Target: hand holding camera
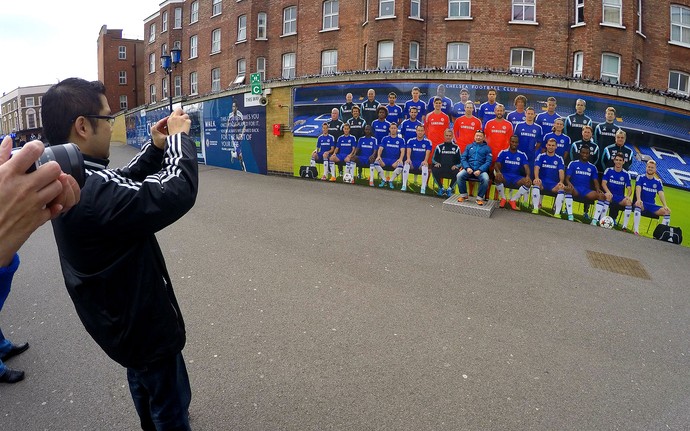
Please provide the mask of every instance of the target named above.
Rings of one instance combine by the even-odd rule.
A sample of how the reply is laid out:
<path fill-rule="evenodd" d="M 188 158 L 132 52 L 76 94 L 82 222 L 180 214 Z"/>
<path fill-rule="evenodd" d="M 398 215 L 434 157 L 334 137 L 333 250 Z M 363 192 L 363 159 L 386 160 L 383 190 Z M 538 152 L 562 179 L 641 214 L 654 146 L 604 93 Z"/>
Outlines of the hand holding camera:
<path fill-rule="evenodd" d="M 168 116 L 158 121 L 151 129 L 151 134 L 154 145 L 160 149 L 165 150 L 166 138 L 169 136 L 177 134 L 182 132 L 188 134 L 191 127 L 191 121 L 188 115 L 180 108 L 178 108 Z"/>

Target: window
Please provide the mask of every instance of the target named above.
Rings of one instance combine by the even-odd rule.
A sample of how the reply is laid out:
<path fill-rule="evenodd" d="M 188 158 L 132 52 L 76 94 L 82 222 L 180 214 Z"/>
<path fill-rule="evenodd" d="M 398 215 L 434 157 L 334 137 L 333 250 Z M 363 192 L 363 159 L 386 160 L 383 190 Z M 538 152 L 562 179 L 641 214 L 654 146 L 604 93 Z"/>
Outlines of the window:
<path fill-rule="evenodd" d="M 602 24 L 613 25 L 618 26 L 622 26 L 622 7 L 621 0 L 603 0 L 602 4 L 603 6 L 603 20 Z"/>
<path fill-rule="evenodd" d="M 410 11 L 410 18 L 421 19 L 421 0 L 411 0 Z"/>
<path fill-rule="evenodd" d="M 149 32 L 149 43 L 150 43 L 155 41 L 156 33 L 156 28 L 155 23 L 153 23 L 150 25 Z"/>
<path fill-rule="evenodd" d="M 197 72 L 191 72 L 190 75 L 190 95 L 194 95 L 198 94 L 198 85 Z"/>
<path fill-rule="evenodd" d="M 178 29 L 182 27 L 182 8 L 175 8 L 174 11 L 174 29 Z"/>
<path fill-rule="evenodd" d="M 447 59 L 446 68 L 453 69 L 465 69 L 469 67 L 469 44 L 465 43 L 449 43 L 447 46 Z"/>
<path fill-rule="evenodd" d="M 601 69 L 601 80 L 616 84 L 619 82 L 620 76 L 620 56 L 616 54 L 602 54 Z"/>
<path fill-rule="evenodd" d="M 161 87 L 162 89 L 161 94 L 162 100 L 167 99 L 168 97 L 168 77 L 166 76 L 162 78 Z"/>
<path fill-rule="evenodd" d="M 128 103 L 127 96 L 125 95 L 120 95 L 119 98 L 119 104 L 120 110 L 124 110 L 128 109 Z"/>
<path fill-rule="evenodd" d="M 285 79 L 294 78 L 296 73 L 295 68 L 296 61 L 296 57 L 295 53 L 287 53 L 282 56 L 282 77 Z"/>
<path fill-rule="evenodd" d="M 232 83 L 237 84 L 241 84 L 244 82 L 246 73 L 246 60 L 244 59 L 239 59 L 237 62 L 237 76 L 234 82 Z"/>
<path fill-rule="evenodd" d="M 164 11 L 162 14 L 162 23 L 161 32 L 166 32 L 168 29 L 168 11 Z"/>
<path fill-rule="evenodd" d="M 379 18 L 390 17 L 395 17 L 395 0 L 379 0 Z"/>
<path fill-rule="evenodd" d="M 161 55 L 166 55 L 168 53 L 167 44 L 165 43 L 164 42 L 161 46 Z"/>
<path fill-rule="evenodd" d="M 574 54 L 573 65 L 573 77 L 580 78 L 582 77 L 583 69 L 583 58 L 584 60 L 583 52 L 575 52 Z"/>
<path fill-rule="evenodd" d="M 637 32 L 641 35 L 643 35 L 642 18 L 642 13 L 643 7 L 642 0 L 638 0 L 637 15 Z"/>
<path fill-rule="evenodd" d="M 512 0 L 512 22 L 519 22 L 536 23 L 536 0 Z"/>
<path fill-rule="evenodd" d="M 257 39 L 259 40 L 263 40 L 267 39 L 267 14 L 263 12 L 259 13 L 258 12 L 257 33 Z"/>
<path fill-rule="evenodd" d="M 266 61 L 265 57 L 257 57 L 256 69 L 257 73 L 261 73 L 261 80 L 264 81 L 265 79 Z"/>
<path fill-rule="evenodd" d="M 470 0 L 449 0 L 448 5 L 448 18 L 470 18 L 471 16 L 470 12 L 471 2 Z"/>
<path fill-rule="evenodd" d="M 246 41 L 247 37 L 247 17 L 246 15 L 242 15 L 238 17 L 237 38 L 237 42 Z"/>
<path fill-rule="evenodd" d="M 173 42 L 173 48 L 176 49 L 181 49 L 181 42 L 178 40 L 177 40 Z"/>
<path fill-rule="evenodd" d="M 222 0 L 211 0 L 213 1 L 212 6 L 212 16 L 216 16 L 221 14 L 222 10 Z"/>
<path fill-rule="evenodd" d="M 322 52 L 322 62 L 321 73 L 322 75 L 333 74 L 337 72 L 337 50 L 327 50 Z"/>
<path fill-rule="evenodd" d="M 220 52 L 221 46 L 221 30 L 219 29 L 215 29 L 212 31 L 211 46 L 211 54 L 217 53 Z"/>
<path fill-rule="evenodd" d="M 149 102 L 151 103 L 155 103 L 157 102 L 156 95 L 156 87 L 153 83 L 150 87 Z"/>
<path fill-rule="evenodd" d="M 382 41 L 378 43 L 378 57 L 377 68 L 380 70 L 393 69 L 393 57 L 394 45 L 393 41 Z"/>
<path fill-rule="evenodd" d="M 191 3 L 190 8 L 190 24 L 192 23 L 196 23 L 198 20 L 199 10 L 199 6 L 198 1 L 195 1 Z"/>
<path fill-rule="evenodd" d="M 640 61 L 636 61 L 636 71 L 635 86 L 639 87 L 640 86 L 641 78 L 641 69 L 642 65 Z"/>
<path fill-rule="evenodd" d="M 510 69 L 514 71 L 526 73 L 533 73 L 534 69 L 534 51 L 530 49 L 519 48 L 515 48 L 511 50 Z"/>
<path fill-rule="evenodd" d="M 690 45 L 690 8 L 676 5 L 671 5 L 671 41 L 687 45 Z"/>
<path fill-rule="evenodd" d="M 198 37 L 199 36 L 195 35 L 190 37 L 190 59 L 192 58 L 196 58 L 198 55 L 197 51 L 198 41 Z"/>
<path fill-rule="evenodd" d="M 214 92 L 219 92 L 221 88 L 221 72 L 220 68 L 215 68 L 211 70 L 211 91 Z"/>
<path fill-rule="evenodd" d="M 27 111 L 26 115 L 27 123 L 27 127 L 30 129 L 36 128 L 36 115 L 35 110 L 31 109 Z"/>
<path fill-rule="evenodd" d="M 669 92 L 681 94 L 686 96 L 690 95 L 688 85 L 690 75 L 682 72 L 674 71 L 670 71 L 669 76 Z"/>
<path fill-rule="evenodd" d="M 411 41 L 409 48 L 409 62 L 408 69 L 419 69 L 419 43 L 415 41 Z"/>
<path fill-rule="evenodd" d="M 149 57 L 149 73 L 155 73 L 156 63 L 156 58 L 154 53 L 151 53 Z"/>
<path fill-rule="evenodd" d="M 339 0 L 328 0 L 323 3 L 323 30 L 337 29 L 339 24 Z"/>
<path fill-rule="evenodd" d="M 118 49 L 118 59 L 121 60 L 126 60 L 126 46 L 119 46 Z"/>
<path fill-rule="evenodd" d="M 287 35 L 296 34 L 296 29 L 297 10 L 296 6 L 292 6 L 284 9 L 283 14 L 283 35 Z"/>
<path fill-rule="evenodd" d="M 35 106 L 34 104 L 35 100 L 34 97 L 33 97 L 30 96 L 25 98 L 24 103 L 25 107 L 31 107 Z"/>
<path fill-rule="evenodd" d="M 182 93 L 181 88 L 182 77 L 178 75 L 174 77 L 173 85 L 174 89 L 174 96 L 177 97 L 181 96 Z"/>
<path fill-rule="evenodd" d="M 582 25 L 585 23 L 584 12 L 584 0 L 576 0 L 575 3 L 575 25 Z"/>
<path fill-rule="evenodd" d="M 369 0 L 365 0 L 364 15 L 363 20 L 363 24 L 364 24 L 368 23 L 369 19 Z"/>
<path fill-rule="evenodd" d="M 119 71 L 119 84 L 122 85 L 126 85 L 127 83 L 127 75 L 126 71 Z"/>

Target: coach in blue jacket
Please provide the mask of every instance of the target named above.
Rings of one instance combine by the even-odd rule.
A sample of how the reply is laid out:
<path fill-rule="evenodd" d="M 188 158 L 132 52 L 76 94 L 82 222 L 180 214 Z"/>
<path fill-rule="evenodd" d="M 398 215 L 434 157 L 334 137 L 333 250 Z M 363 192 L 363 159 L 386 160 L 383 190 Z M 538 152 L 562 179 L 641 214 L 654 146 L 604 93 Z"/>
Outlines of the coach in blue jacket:
<path fill-rule="evenodd" d="M 462 169 L 457 176 L 457 182 L 460 194 L 458 201 L 462 202 L 468 199 L 466 180 L 470 179 L 477 179 L 480 183 L 476 201 L 478 205 L 484 205 L 484 197 L 489 185 L 489 176 L 487 172 L 491 166 L 492 158 L 491 150 L 485 140 L 485 136 L 483 131 L 477 130 L 475 134 L 475 141 L 467 146 L 461 156 Z"/>

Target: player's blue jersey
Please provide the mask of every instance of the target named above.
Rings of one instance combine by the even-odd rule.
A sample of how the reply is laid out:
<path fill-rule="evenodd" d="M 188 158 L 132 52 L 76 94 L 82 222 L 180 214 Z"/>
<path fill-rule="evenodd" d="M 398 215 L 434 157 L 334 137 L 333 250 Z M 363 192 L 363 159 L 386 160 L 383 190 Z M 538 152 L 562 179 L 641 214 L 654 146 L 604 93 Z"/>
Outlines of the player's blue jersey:
<path fill-rule="evenodd" d="M 389 135 L 389 131 L 391 123 L 385 120 L 381 121 L 377 119 L 371 123 L 372 131 L 374 135 L 380 143 L 385 136 Z"/>
<path fill-rule="evenodd" d="M 546 153 L 540 153 L 535 160 L 535 168 L 539 166 L 539 178 L 545 182 L 557 183 L 560 181 L 559 170 L 564 170 L 564 162 L 561 156 L 556 155 L 550 156 Z"/>
<path fill-rule="evenodd" d="M 520 123 L 525 121 L 526 119 L 525 111 L 521 112 L 513 111 L 509 113 L 508 113 L 506 117 L 505 118 L 513 124 L 514 129 Z"/>
<path fill-rule="evenodd" d="M 424 137 L 420 140 L 415 137 L 406 141 L 406 147 L 411 149 L 410 159 L 411 157 L 411 163 L 414 168 L 419 167 L 426 158 L 426 152 L 431 151 L 432 147 L 431 141 Z"/>
<path fill-rule="evenodd" d="M 625 170 L 621 170 L 620 172 L 616 172 L 614 168 L 607 168 L 602 177 L 602 182 L 606 181 L 608 190 L 615 196 L 620 196 L 625 195 L 625 188 L 631 186 L 631 181 L 630 174 Z"/>
<path fill-rule="evenodd" d="M 597 169 L 595 165 L 589 162 L 585 162 L 578 160 L 576 160 L 569 163 L 566 174 L 570 176 L 570 183 L 577 189 L 592 189 L 592 180 L 598 178 Z"/>
<path fill-rule="evenodd" d="M 495 118 L 495 109 L 496 103 L 490 104 L 488 101 L 481 104 L 477 111 L 477 116 L 481 121 L 484 126 L 490 120 Z"/>
<path fill-rule="evenodd" d="M 368 137 L 364 136 L 359 139 L 357 144 L 358 152 L 358 157 L 366 161 L 372 155 L 377 151 L 378 147 L 378 141 L 374 136 Z"/>
<path fill-rule="evenodd" d="M 402 137 L 392 137 L 389 135 L 382 139 L 380 146 L 383 150 L 381 154 L 381 158 L 385 160 L 388 159 L 396 159 L 400 158 L 400 150 L 405 148 L 405 143 Z"/>
<path fill-rule="evenodd" d="M 339 159 L 343 160 L 346 156 L 350 154 L 356 145 L 356 138 L 351 135 L 341 135 L 337 140 L 336 144 L 336 148 L 338 149 L 337 155 Z"/>
<path fill-rule="evenodd" d="M 552 132 L 555 120 L 562 117 L 558 113 L 554 112 L 554 114 L 548 114 L 548 112 L 540 112 L 536 117 L 535 122 L 541 126 L 544 133 L 548 133 Z"/>
<path fill-rule="evenodd" d="M 325 135 L 321 134 L 317 139 L 317 143 L 316 147 L 318 154 L 323 154 L 323 153 L 331 150 L 335 144 L 335 140 L 333 136 L 329 134 Z"/>
<path fill-rule="evenodd" d="M 465 103 L 467 102 L 459 102 L 455 104 L 454 104 L 452 109 L 451 112 L 452 118 L 456 119 L 464 115 L 465 115 Z M 475 106 L 472 112 L 473 117 L 474 116 L 475 116 L 477 111 Z"/>
<path fill-rule="evenodd" d="M 641 175 L 637 178 L 636 185 L 641 187 L 641 191 L 640 198 L 643 203 L 655 204 L 656 196 L 658 192 L 663 191 L 663 184 L 661 180 L 657 178 L 648 178 L 646 174 L 645 175 Z"/>
<path fill-rule="evenodd" d="M 564 157 L 564 155 L 570 153 L 571 141 L 570 137 L 562 133 L 559 135 L 553 132 L 549 132 L 543 136 L 543 143 L 542 147 L 544 148 L 548 140 L 552 138 L 556 140 L 556 144 L 557 146 L 555 151 L 558 156 Z"/>
<path fill-rule="evenodd" d="M 518 149 L 528 155 L 529 159 L 532 161 L 535 157 L 534 153 L 535 153 L 536 144 L 542 142 L 542 130 L 540 126 L 535 123 L 529 125 L 524 122 L 517 124 L 514 130 L 514 135 L 518 136 L 519 140 L 519 144 Z"/>
<path fill-rule="evenodd" d="M 529 160 L 526 154 L 519 150 L 513 153 L 509 149 L 500 150 L 496 161 L 501 163 L 501 171 L 504 176 L 512 175 L 513 176 L 524 176 L 523 167 L 529 164 Z"/>
<path fill-rule="evenodd" d="M 403 118 L 402 112 L 402 108 L 397 104 L 393 105 L 388 104 L 384 106 L 388 109 L 388 114 L 386 120 L 391 123 L 395 123 L 400 124 L 400 122 Z"/>
<path fill-rule="evenodd" d="M 417 107 L 418 111 L 418 118 L 422 118 L 426 114 L 427 110 L 427 106 L 425 102 L 421 100 L 416 101 L 410 100 L 406 101 L 404 106 L 403 113 L 405 118 L 409 118 L 409 107 L 413 106 Z"/>
<path fill-rule="evenodd" d="M 401 124 L 400 131 L 406 143 L 410 139 L 416 138 L 416 129 L 418 125 L 423 125 L 422 121 L 417 120 L 413 121 L 408 119 Z"/>

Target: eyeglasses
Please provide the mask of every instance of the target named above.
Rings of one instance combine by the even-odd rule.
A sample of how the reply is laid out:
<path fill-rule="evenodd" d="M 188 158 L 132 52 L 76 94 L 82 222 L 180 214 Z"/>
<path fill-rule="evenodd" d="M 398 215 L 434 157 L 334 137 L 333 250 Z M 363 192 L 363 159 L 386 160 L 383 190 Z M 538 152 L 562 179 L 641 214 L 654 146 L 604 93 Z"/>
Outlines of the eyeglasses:
<path fill-rule="evenodd" d="M 111 127 L 114 126 L 115 121 L 115 117 L 111 115 L 82 115 L 83 117 L 97 119 L 103 119 L 108 121 Z"/>

